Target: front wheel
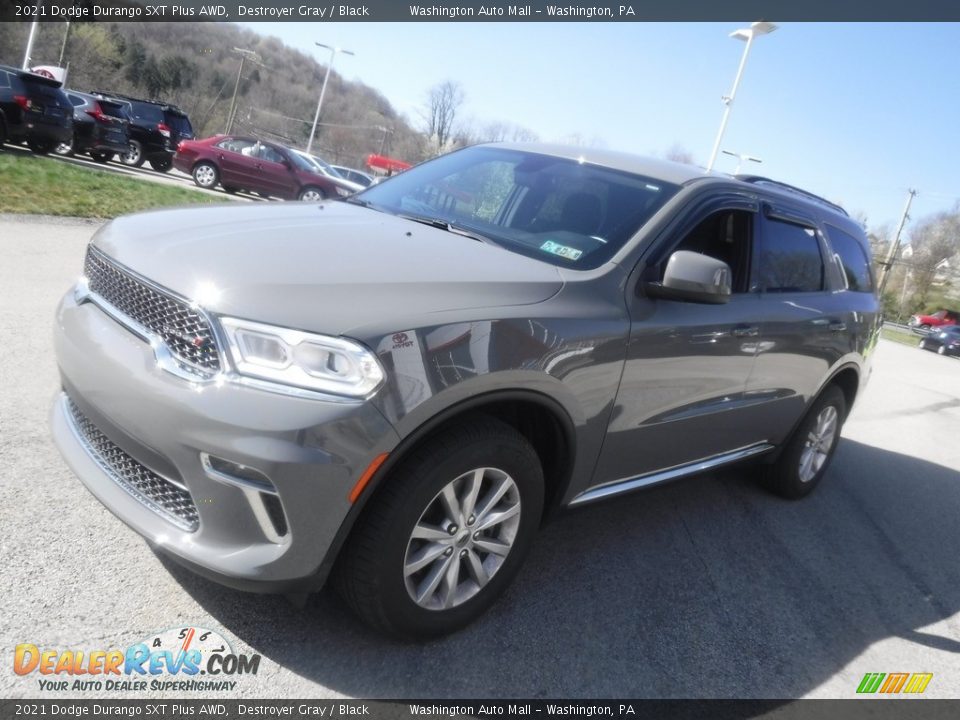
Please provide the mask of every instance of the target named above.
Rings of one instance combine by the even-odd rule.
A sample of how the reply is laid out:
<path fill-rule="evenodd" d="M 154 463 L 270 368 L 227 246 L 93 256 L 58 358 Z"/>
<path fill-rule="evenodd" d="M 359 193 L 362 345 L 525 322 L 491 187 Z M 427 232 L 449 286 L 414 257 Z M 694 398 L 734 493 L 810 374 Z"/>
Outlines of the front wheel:
<path fill-rule="evenodd" d="M 327 196 L 320 188 L 309 186 L 302 189 L 299 195 L 299 201 L 316 202 L 325 200 Z"/>
<path fill-rule="evenodd" d="M 793 433 L 777 460 L 770 466 L 763 469 L 763 482 L 771 492 L 788 499 L 799 499 L 811 493 L 820 482 L 828 467 L 838 443 L 847 408 L 844 393 L 835 385 L 830 385 L 818 397 Z"/>
<path fill-rule="evenodd" d="M 941 355 L 945 355 L 946 353 L 946 348 L 944 345 L 940 345 L 937 350 L 937 353 Z"/>
<path fill-rule="evenodd" d="M 512 427 L 493 418 L 480 416 L 438 434 L 406 458 L 389 474 L 354 529 L 338 564 L 336 580 L 341 595 L 363 621 L 380 631 L 399 638 L 414 639 L 446 634 L 464 627 L 486 611 L 504 591 L 521 566 L 540 521 L 543 503 L 543 477 L 539 459 L 531 444 Z"/>
<path fill-rule="evenodd" d="M 212 163 L 204 162 L 200 162 L 193 168 L 192 175 L 195 182 L 199 187 L 206 189 L 214 188 L 218 184 L 219 178 L 217 169 Z"/>

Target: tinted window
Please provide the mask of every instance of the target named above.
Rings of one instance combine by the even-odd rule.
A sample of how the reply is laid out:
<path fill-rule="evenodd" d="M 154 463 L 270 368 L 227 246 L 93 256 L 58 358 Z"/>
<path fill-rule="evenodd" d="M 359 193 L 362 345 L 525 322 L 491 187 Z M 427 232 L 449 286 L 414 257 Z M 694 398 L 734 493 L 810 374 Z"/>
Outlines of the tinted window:
<path fill-rule="evenodd" d="M 180 135 L 193 135 L 193 129 L 187 116 L 169 111 L 165 113 L 165 122 L 173 131 Z"/>
<path fill-rule="evenodd" d="M 827 225 L 827 231 L 831 246 L 838 257 L 842 267 L 848 289 L 852 291 L 869 292 L 873 290 L 873 283 L 869 259 L 863 246 L 855 237 L 833 226 Z"/>
<path fill-rule="evenodd" d="M 764 231 L 761 243 L 759 269 L 759 285 L 761 290 L 767 292 L 811 292 L 823 290 L 824 268 L 818 239 L 813 228 L 775 220 L 769 218 L 764 225 Z"/>
<path fill-rule="evenodd" d="M 8 73 L 4 71 L 0 71 L 0 88 L 9 88 L 11 85 L 10 81 L 10 77 Z"/>
<path fill-rule="evenodd" d="M 259 151 L 259 158 L 269 162 L 280 163 L 284 162 L 284 158 L 282 154 L 270 146 L 265 145 L 261 145 Z"/>
<path fill-rule="evenodd" d="M 132 103 L 132 115 L 134 119 L 153 124 L 158 124 L 164 121 L 164 115 L 160 107 L 152 104 L 137 102 Z"/>
<path fill-rule="evenodd" d="M 86 104 L 86 100 L 79 96 L 70 94 L 72 95 L 68 95 L 68 96 L 72 105 L 76 107 L 82 106 Z"/>
<path fill-rule="evenodd" d="M 659 180 L 575 160 L 503 148 L 475 147 L 447 154 L 395 176 L 388 182 L 374 186 L 363 193 L 363 199 L 376 209 L 395 214 L 443 221 L 479 234 L 509 250 L 558 265 L 581 269 L 594 268 L 609 259 L 680 188 Z"/>

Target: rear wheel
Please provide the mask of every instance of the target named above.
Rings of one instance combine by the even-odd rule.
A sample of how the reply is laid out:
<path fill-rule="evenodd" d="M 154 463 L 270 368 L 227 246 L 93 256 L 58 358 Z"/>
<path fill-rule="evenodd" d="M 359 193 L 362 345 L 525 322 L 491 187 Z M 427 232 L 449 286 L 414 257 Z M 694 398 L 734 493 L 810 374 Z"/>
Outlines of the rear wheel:
<path fill-rule="evenodd" d="M 813 404 L 787 443 L 777 460 L 770 466 L 762 468 L 764 485 L 774 493 L 788 499 L 799 499 L 811 493 L 821 480 L 829 465 L 839 440 L 841 428 L 846 416 L 846 401 L 843 392 L 835 385 L 829 385 Z"/>
<path fill-rule="evenodd" d="M 157 171 L 165 173 L 169 171 L 172 167 L 172 158 L 157 158 L 149 161 L 152 168 Z"/>
<path fill-rule="evenodd" d="M 354 529 L 337 566 L 336 580 L 340 594 L 362 620 L 381 632 L 408 639 L 442 635 L 464 627 L 488 609 L 508 585 L 520 567 L 539 524 L 543 503 L 543 476 L 538 456 L 527 440 L 509 425 L 489 417 L 480 416 L 441 432 L 401 462 L 387 478 Z"/>
<path fill-rule="evenodd" d="M 944 345 L 940 345 L 937 350 L 937 353 L 941 355 L 945 355 L 946 353 L 946 348 Z"/>
<path fill-rule="evenodd" d="M 316 202 L 325 200 L 328 196 L 320 189 L 313 186 L 307 186 L 301 190 L 298 200 L 310 202 Z"/>
<path fill-rule="evenodd" d="M 206 189 L 214 188 L 218 184 L 219 176 L 217 169 L 212 163 L 206 162 L 201 162 L 193 167 L 192 175 L 195 182 L 199 187 Z"/>
<path fill-rule="evenodd" d="M 72 137 L 69 142 L 63 143 L 58 144 L 54 149 L 55 153 L 62 156 L 72 156 L 74 153 L 74 149 L 75 141 Z"/>
<path fill-rule="evenodd" d="M 121 156 L 121 162 L 125 165 L 132 167 L 139 167 L 144 163 L 143 146 L 138 140 L 130 140 L 127 153 Z"/>
<path fill-rule="evenodd" d="M 98 163 L 105 164 L 113 157 L 114 153 L 108 152 L 90 152 L 90 156 L 94 161 Z"/>

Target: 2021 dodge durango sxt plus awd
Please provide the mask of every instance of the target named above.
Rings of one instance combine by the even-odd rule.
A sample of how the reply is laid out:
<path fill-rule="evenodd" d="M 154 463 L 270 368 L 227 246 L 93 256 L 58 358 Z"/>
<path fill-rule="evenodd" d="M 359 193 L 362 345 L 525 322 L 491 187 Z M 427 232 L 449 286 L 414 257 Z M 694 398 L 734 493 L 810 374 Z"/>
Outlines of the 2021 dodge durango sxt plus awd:
<path fill-rule="evenodd" d="M 317 590 L 330 576 L 361 619 L 392 636 L 421 637 L 455 631 L 482 613 L 514 578 L 544 517 L 554 509 L 576 506 L 752 457 L 770 489 L 790 499 L 806 495 L 822 480 L 853 402 L 865 383 L 878 329 L 878 310 L 864 231 L 841 209 L 811 194 L 761 178 L 706 174 L 693 167 L 580 148 L 499 144 L 468 148 L 437 158 L 345 201 L 162 211 L 120 218 L 100 229 L 87 249 L 83 275 L 57 309 L 55 345 L 63 385 L 51 417 L 58 446 L 78 477 L 106 506 L 156 546 L 198 572 L 235 587 L 292 593 Z"/>

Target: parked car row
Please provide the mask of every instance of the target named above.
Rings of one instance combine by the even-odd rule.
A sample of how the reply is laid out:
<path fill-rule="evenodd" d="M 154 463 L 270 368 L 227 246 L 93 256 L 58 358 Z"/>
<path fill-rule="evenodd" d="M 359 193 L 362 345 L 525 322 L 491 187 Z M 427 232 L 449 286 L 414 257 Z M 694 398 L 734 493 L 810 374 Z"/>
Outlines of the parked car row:
<path fill-rule="evenodd" d="M 280 144 L 240 135 L 216 135 L 202 140 L 185 140 L 180 143 L 173 160 L 174 167 L 192 176 L 197 186 L 208 190 L 220 186 L 229 194 L 241 190 L 284 199 L 312 201 L 349 196 L 363 187 L 341 177 L 320 159 Z"/>
<path fill-rule="evenodd" d="M 0 65 L 0 142 L 25 143 L 35 152 L 45 154 L 54 150 L 61 155 L 87 154 L 95 161 L 103 163 L 116 158 L 127 166 L 139 167 L 147 160 L 156 171 L 167 172 L 173 165 L 173 158 L 178 144 L 195 136 L 187 114 L 175 106 L 162 101 L 146 100 L 104 91 L 85 92 L 63 88 L 59 81 L 26 70 Z"/>

